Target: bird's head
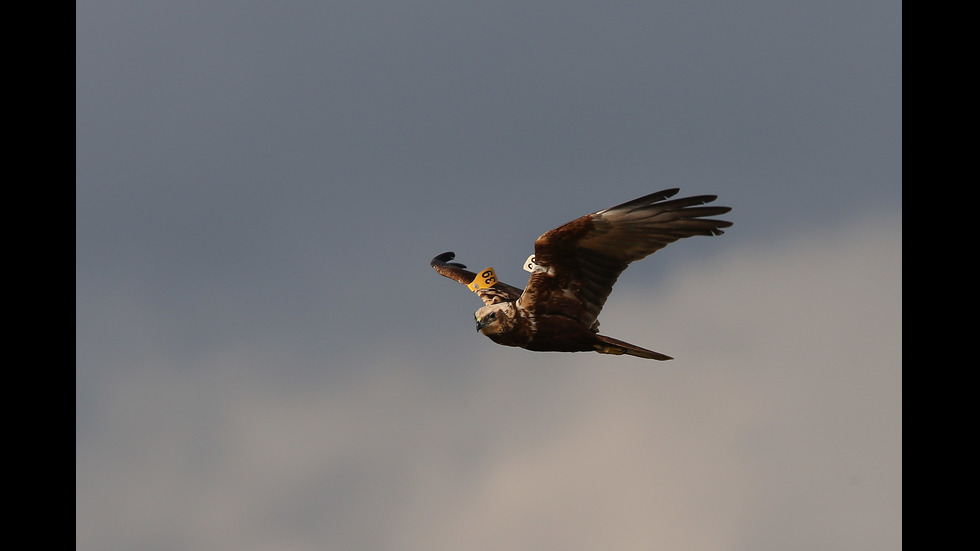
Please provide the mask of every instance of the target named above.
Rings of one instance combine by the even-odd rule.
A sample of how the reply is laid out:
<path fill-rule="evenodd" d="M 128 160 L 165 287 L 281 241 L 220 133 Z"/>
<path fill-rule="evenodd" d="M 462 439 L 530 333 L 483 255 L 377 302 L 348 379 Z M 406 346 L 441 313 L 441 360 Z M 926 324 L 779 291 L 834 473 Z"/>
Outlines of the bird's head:
<path fill-rule="evenodd" d="M 475 316 L 476 326 L 477 330 L 487 336 L 496 335 L 507 332 L 512 327 L 514 318 L 516 317 L 516 311 L 511 303 L 504 302 L 485 306 L 476 311 Z"/>

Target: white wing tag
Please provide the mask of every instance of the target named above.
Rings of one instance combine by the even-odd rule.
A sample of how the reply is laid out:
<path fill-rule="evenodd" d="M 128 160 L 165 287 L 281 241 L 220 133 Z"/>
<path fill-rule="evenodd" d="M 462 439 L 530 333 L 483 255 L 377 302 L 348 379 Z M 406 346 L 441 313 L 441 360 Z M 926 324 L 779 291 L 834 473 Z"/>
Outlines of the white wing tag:
<path fill-rule="evenodd" d="M 527 259 L 524 264 L 523 269 L 526 271 L 533 273 L 537 271 L 547 271 L 544 267 L 540 265 L 535 263 L 535 257 L 532 253 Z"/>

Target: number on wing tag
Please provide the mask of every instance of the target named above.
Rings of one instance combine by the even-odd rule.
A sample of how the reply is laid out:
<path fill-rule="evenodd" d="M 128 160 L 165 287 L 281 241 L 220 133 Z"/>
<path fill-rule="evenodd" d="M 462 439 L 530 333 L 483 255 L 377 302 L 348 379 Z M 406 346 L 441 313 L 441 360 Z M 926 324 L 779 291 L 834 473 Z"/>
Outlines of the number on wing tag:
<path fill-rule="evenodd" d="M 535 263 L 535 255 L 531 254 L 527 259 L 523 267 L 524 270 L 533 273 L 536 271 L 545 271 L 545 268 L 539 264 Z"/>
<path fill-rule="evenodd" d="M 477 274 L 475 278 L 468 286 L 471 291 L 476 292 L 482 289 L 492 287 L 497 281 L 495 273 L 492 267 L 489 267 L 478 274 Z"/>

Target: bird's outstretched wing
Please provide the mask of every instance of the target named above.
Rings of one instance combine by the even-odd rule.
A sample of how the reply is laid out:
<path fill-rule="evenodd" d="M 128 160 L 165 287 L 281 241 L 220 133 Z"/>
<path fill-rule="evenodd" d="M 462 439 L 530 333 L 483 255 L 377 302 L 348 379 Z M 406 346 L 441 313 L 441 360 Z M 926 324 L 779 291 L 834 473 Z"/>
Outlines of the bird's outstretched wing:
<path fill-rule="evenodd" d="M 483 301 L 487 305 L 503 302 L 517 301 L 521 296 L 524 290 L 499 281 L 494 282 L 488 286 L 480 286 L 476 290 L 469 286 L 477 279 L 477 274 L 466 269 L 465 265 L 455 262 L 451 262 L 455 257 L 454 252 L 446 252 L 434 257 L 429 264 L 440 274 L 470 287 Z"/>
<path fill-rule="evenodd" d="M 716 195 L 704 195 L 668 200 L 680 190 L 675 188 L 661 191 L 603 210 L 576 219 L 544 234 L 536 240 L 534 262 L 539 265 L 532 274 L 518 305 L 538 314 L 556 314 L 570 317 L 587 326 L 593 325 L 618 277 L 631 262 L 642 259 L 678 239 L 698 235 L 720 235 L 732 222 L 704 218 L 730 212 L 730 207 L 702 206 L 716 199 Z"/>

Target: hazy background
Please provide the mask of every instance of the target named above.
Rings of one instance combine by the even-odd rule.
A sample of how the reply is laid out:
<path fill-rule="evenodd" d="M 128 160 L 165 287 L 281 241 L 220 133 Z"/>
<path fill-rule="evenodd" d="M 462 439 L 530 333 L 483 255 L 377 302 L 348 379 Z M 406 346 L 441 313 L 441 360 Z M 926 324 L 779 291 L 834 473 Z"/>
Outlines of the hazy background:
<path fill-rule="evenodd" d="M 901 547 L 901 239 L 901 3 L 896 1 L 470 2 L 465 1 L 197 2 L 76 2 L 76 548 L 82 550 L 218 550 L 893 550 Z M 504 281 L 523 287 L 527 275 L 520 267 L 538 235 L 578 216 L 667 187 L 718 195 L 735 225 L 721 238 L 688 238 L 633 266 L 622 276 L 601 317 L 603 332 L 676 357 L 666 363 L 594 354 L 534 353 L 495 345 L 473 329 L 477 297 L 428 268 L 430 257 L 449 249 L 474 270 L 492 264 Z"/>

